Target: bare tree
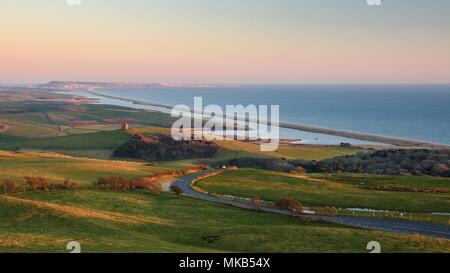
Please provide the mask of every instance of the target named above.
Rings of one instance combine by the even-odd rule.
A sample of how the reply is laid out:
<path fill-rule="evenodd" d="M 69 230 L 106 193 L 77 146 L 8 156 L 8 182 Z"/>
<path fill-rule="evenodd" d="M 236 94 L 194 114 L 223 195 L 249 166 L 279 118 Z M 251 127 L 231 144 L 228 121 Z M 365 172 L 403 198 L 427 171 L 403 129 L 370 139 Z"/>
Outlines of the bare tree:
<path fill-rule="evenodd" d="M 256 196 L 252 198 L 251 202 L 255 207 L 258 212 L 260 212 L 262 207 L 262 203 L 261 199 L 257 196 Z"/>

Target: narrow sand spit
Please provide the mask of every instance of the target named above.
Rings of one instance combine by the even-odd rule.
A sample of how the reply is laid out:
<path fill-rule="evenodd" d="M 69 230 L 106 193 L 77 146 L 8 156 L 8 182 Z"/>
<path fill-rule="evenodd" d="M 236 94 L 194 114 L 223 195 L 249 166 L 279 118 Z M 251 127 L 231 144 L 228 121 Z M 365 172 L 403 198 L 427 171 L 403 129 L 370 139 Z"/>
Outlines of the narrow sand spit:
<path fill-rule="evenodd" d="M 332 129 L 283 122 L 279 122 L 279 127 L 322 134 L 331 135 L 367 141 L 388 144 L 398 146 L 422 148 L 441 149 L 450 149 L 449 145 L 440 144 L 397 138 L 388 137 L 369 134 Z M 175 106 L 158 103 L 115 96 L 96 91 L 94 88 L 87 88 L 86 91 L 92 94 L 109 98 L 130 102 L 134 104 L 144 105 L 164 108 L 172 110 Z M 249 122 L 258 122 L 258 120 L 247 118 L 249 117 L 231 116 L 226 114 L 221 116 L 224 118 L 232 119 L 236 118 L 237 120 Z M 200 112 L 193 110 L 191 112 L 208 116 L 208 113 Z M 269 125 L 273 124 L 269 121 L 263 121 Z"/>

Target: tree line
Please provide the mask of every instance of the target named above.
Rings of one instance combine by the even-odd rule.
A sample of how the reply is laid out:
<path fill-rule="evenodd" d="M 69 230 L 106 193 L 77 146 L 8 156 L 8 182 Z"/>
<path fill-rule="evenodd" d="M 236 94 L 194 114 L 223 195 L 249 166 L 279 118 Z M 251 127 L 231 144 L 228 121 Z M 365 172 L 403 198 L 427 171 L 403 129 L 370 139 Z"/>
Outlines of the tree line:
<path fill-rule="evenodd" d="M 176 141 L 168 134 L 164 134 L 148 136 L 138 133 L 137 132 L 132 140 L 128 141 L 116 150 L 113 155 L 116 157 L 135 158 L 151 161 L 160 161 L 177 160 L 195 158 L 209 158 L 215 155 L 219 148 L 219 146 L 212 142 L 204 140 L 188 140 Z"/>
<path fill-rule="evenodd" d="M 111 177 L 103 177 L 99 178 L 95 183 L 94 181 L 94 185 L 96 189 L 107 190 L 128 190 L 143 189 L 145 193 L 150 192 L 154 194 L 160 194 L 161 189 L 160 185 L 151 180 L 144 178 L 137 179 L 133 180 L 129 180 L 122 177 L 117 177 L 113 176 Z"/>
<path fill-rule="evenodd" d="M 201 163 L 214 167 L 219 167 L 225 165 L 232 165 L 240 168 L 245 167 L 252 167 L 281 172 L 334 173 L 346 172 L 353 173 L 361 173 L 387 175 L 437 176 L 446 177 L 450 177 L 450 150 L 407 149 L 386 149 L 388 150 L 368 151 L 361 151 L 353 155 L 340 156 L 330 159 L 325 159 L 320 161 L 312 160 L 290 160 L 283 158 L 240 158 L 222 161 L 202 160 Z"/>
<path fill-rule="evenodd" d="M 6 180 L 2 183 L 0 183 L 0 187 L 5 194 L 15 194 L 21 192 L 26 192 L 28 191 L 33 192 L 50 191 L 70 189 L 84 189 L 84 187 L 81 183 L 73 182 L 67 179 L 62 183 L 55 183 L 49 182 L 48 178 L 27 176 L 23 177 L 22 181 L 19 183 L 10 180 Z"/>
<path fill-rule="evenodd" d="M 341 156 L 331 159 L 327 159 L 320 161 L 294 161 L 293 164 L 297 166 L 301 166 L 309 172 L 327 172 L 331 173 L 338 172 L 349 172 L 388 175 L 406 175 L 421 176 L 425 175 L 434 176 L 450 177 L 450 165 L 449 158 L 450 150 L 409 149 L 388 149 L 369 152 L 358 152 L 357 154 L 349 156 Z"/>

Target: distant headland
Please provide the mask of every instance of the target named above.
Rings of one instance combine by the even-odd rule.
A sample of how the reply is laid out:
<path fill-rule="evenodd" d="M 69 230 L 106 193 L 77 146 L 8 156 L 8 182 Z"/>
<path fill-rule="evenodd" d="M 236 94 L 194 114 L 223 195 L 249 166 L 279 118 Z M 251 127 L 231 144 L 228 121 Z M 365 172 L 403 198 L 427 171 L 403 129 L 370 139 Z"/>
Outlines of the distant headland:
<path fill-rule="evenodd" d="M 119 82 L 84 82 L 62 81 L 53 81 L 46 84 L 39 85 L 38 87 L 45 88 L 71 89 L 85 89 L 92 90 L 98 88 L 143 88 L 152 87 L 156 88 L 165 87 L 218 87 L 237 87 L 240 85 L 218 84 L 190 84 L 168 83 L 141 83 Z"/>

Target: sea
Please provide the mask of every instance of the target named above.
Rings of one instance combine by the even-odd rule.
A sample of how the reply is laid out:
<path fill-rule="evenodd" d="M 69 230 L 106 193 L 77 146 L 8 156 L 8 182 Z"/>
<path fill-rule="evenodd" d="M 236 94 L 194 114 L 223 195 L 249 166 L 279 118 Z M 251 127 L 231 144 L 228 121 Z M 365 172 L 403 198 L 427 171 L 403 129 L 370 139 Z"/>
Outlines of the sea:
<path fill-rule="evenodd" d="M 226 105 L 278 105 L 280 110 L 280 121 L 320 127 L 416 140 L 450 145 L 450 85 L 241 85 L 230 87 L 197 87 L 131 88 L 98 89 L 101 92 L 116 96 L 172 105 L 185 105 L 193 107 L 195 97 L 202 97 L 204 106 L 211 104 L 220 105 L 224 110 Z M 370 142 L 312 133 L 280 128 L 280 137 L 298 139 L 307 144 L 337 144 L 343 142 L 348 142 L 354 144 L 374 144 Z M 117 100 L 95 96 L 84 92 L 77 92 L 78 94 L 98 98 L 103 103 L 141 108 L 154 108 Z"/>

